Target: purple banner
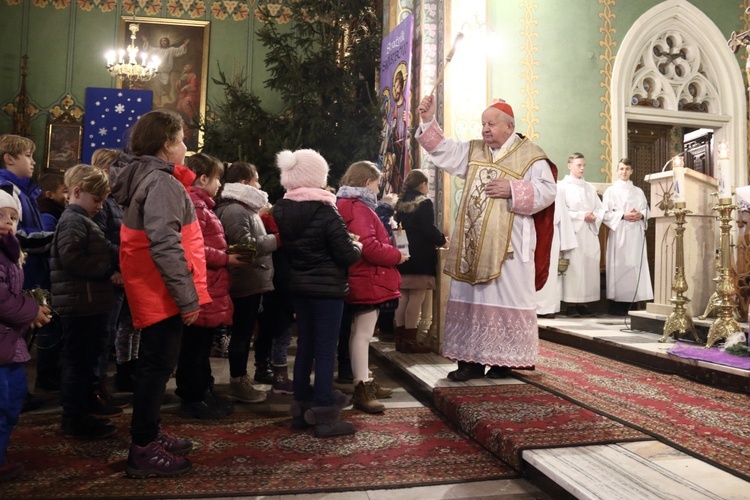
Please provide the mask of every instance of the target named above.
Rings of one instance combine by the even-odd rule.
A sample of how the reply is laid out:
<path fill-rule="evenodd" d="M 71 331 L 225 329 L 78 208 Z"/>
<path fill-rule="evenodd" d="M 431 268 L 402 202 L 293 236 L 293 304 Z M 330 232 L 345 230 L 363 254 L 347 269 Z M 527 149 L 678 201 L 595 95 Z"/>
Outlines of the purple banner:
<path fill-rule="evenodd" d="M 383 119 L 383 138 L 380 149 L 378 163 L 383 175 L 381 189 L 382 193 L 398 192 L 405 176 L 409 170 L 409 120 L 410 82 L 413 29 L 413 16 L 410 14 L 389 34 L 383 39 L 381 53 L 380 90 L 380 100 Z"/>

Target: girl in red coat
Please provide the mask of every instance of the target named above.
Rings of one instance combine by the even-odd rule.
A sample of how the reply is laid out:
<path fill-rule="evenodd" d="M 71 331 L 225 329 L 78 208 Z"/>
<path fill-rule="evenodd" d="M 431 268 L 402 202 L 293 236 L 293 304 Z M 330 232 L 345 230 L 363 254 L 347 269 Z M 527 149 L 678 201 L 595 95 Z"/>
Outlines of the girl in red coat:
<path fill-rule="evenodd" d="M 207 286 L 212 302 L 201 306 L 198 318 L 194 324 L 185 327 L 181 342 L 176 375 L 176 394 L 182 399 L 178 414 L 187 418 L 210 419 L 221 418 L 233 412 L 233 405 L 229 400 L 217 397 L 213 391 L 213 378 L 211 374 L 210 353 L 214 336 L 218 327 L 232 324 L 233 305 L 229 295 L 230 281 L 228 267 L 242 265 L 236 254 L 227 254 L 227 245 L 222 224 L 212 210 L 215 204 L 213 199 L 217 194 L 224 169 L 220 161 L 206 154 L 198 153 L 186 159 L 186 165 L 197 176 L 189 190 L 203 237 L 207 271 Z"/>
<path fill-rule="evenodd" d="M 400 295 L 399 290 L 401 278 L 395 266 L 406 261 L 408 257 L 391 244 L 388 233 L 374 210 L 377 203 L 381 174 L 376 165 L 367 161 L 360 161 L 351 165 L 341 179 L 337 205 L 350 233 L 356 236 L 362 245 L 362 256 L 350 269 L 349 285 L 350 291 L 345 300 L 347 307 L 352 314 L 351 333 L 349 347 L 355 389 L 354 396 L 354 407 L 372 413 L 384 411 L 384 405 L 377 400 L 389 396 L 391 391 L 378 385 L 369 375 L 369 346 L 381 307 L 394 309 Z"/>

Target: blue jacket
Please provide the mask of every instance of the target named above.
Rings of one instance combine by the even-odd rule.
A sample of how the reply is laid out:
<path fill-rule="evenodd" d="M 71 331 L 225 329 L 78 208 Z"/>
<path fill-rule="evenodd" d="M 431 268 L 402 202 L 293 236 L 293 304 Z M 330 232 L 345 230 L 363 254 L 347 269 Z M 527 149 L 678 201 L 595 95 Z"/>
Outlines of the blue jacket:
<path fill-rule="evenodd" d="M 23 249 L 28 255 L 23 267 L 24 271 L 23 289 L 31 289 L 38 286 L 45 289 L 50 290 L 49 263 L 49 250 L 54 232 L 43 231 L 44 225 L 36 200 L 41 191 L 31 178 L 20 178 L 6 169 L 0 169 L 0 185 L 12 184 L 18 189 L 14 190 L 22 203 L 22 218 L 19 223 L 17 236 Z"/>

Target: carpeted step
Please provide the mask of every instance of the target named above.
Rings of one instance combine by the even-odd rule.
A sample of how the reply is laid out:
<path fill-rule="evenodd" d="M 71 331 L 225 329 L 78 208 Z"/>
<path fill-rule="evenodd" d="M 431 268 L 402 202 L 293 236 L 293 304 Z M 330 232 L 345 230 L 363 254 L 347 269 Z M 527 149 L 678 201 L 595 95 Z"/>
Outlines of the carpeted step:
<path fill-rule="evenodd" d="M 523 465 L 520 453 L 526 449 L 553 448 L 647 440 L 652 439 L 643 433 L 569 402 L 551 393 L 530 385 L 517 384 L 469 387 L 442 387 L 434 389 L 434 404 L 437 409 L 464 432 L 496 456 L 522 473 Z"/>

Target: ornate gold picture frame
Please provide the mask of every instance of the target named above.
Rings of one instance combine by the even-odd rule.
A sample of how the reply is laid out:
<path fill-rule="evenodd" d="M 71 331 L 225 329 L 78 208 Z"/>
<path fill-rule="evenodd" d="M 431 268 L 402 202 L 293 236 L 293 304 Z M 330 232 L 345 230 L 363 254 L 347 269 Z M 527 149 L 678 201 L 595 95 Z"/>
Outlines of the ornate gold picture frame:
<path fill-rule="evenodd" d="M 82 140 L 82 123 L 66 111 L 53 119 L 51 114 L 47 126 L 47 134 L 45 157 L 45 171 L 64 173 L 66 169 L 80 163 Z"/>
<path fill-rule="evenodd" d="M 139 26 L 136 43 L 140 50 L 157 57 L 162 61 L 155 77 L 147 82 L 134 84 L 129 88 L 153 90 L 153 109 L 163 108 L 178 112 L 186 122 L 185 143 L 189 151 L 197 151 L 202 143 L 202 134 L 192 126 L 198 116 L 205 116 L 210 32 L 210 22 L 174 19 L 123 17 L 121 21 L 119 46 L 124 47 L 130 43 L 129 25 L 136 22 Z M 118 78 L 117 87 L 122 88 L 122 82 Z"/>

